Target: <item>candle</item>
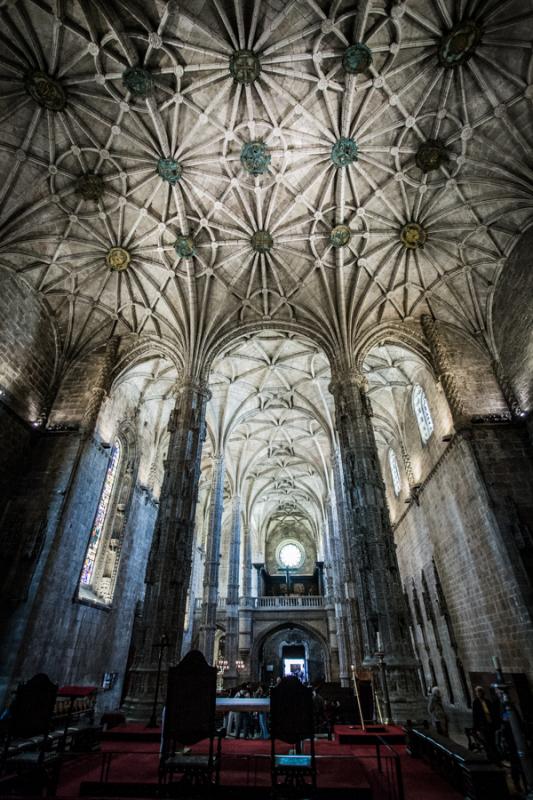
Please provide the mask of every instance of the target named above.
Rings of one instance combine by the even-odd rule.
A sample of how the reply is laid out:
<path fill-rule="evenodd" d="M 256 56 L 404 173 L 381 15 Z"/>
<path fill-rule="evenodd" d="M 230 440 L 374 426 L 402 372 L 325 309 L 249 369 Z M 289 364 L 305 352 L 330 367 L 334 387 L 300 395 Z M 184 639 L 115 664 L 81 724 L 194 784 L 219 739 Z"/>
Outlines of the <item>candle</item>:
<path fill-rule="evenodd" d="M 501 671 L 501 664 L 498 656 L 493 656 L 492 659 L 494 667 L 496 671 Z"/>
<path fill-rule="evenodd" d="M 378 652 L 382 650 L 382 643 L 381 636 L 379 631 L 376 632 L 376 638 Z"/>

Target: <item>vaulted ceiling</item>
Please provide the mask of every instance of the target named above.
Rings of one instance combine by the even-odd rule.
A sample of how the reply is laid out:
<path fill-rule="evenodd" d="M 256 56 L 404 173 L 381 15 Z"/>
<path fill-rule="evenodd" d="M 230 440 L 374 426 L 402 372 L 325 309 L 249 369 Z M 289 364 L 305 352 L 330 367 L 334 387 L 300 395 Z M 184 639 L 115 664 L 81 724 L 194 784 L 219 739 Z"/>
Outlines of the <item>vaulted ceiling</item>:
<path fill-rule="evenodd" d="M 351 353 L 358 336 L 384 321 L 412 319 L 427 311 L 490 340 L 490 307 L 495 281 L 532 208 L 531 122 L 533 6 L 523 0 L 333 0 L 189 0 L 185 3 L 150 0 L 8 0 L 0 4 L 0 269 L 14 270 L 42 294 L 56 317 L 66 357 L 73 357 L 117 333 L 161 337 L 175 346 L 188 366 L 200 363 L 225 333 L 246 323 L 292 321 L 322 335 L 333 350 Z"/>

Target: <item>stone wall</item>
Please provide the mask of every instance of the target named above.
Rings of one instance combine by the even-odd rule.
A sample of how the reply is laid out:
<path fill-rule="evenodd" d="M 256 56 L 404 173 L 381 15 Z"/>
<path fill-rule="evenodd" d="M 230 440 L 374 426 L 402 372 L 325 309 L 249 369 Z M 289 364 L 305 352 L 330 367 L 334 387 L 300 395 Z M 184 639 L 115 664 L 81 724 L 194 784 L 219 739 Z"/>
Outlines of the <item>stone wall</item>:
<path fill-rule="evenodd" d="M 53 409 L 49 418 L 49 425 L 72 426 L 77 426 L 81 421 L 87 408 L 91 387 L 95 384 L 105 359 L 105 352 L 101 349 L 70 365 L 63 378 L 55 400 Z"/>
<path fill-rule="evenodd" d="M 126 528 L 113 604 L 110 608 L 93 607 L 76 600 L 79 577 L 110 452 L 94 439 L 87 443 L 75 474 L 71 492 L 65 508 L 61 509 L 61 499 L 68 486 L 72 466 L 76 464 L 78 437 L 72 434 L 56 435 L 51 438 L 52 446 L 43 448 L 42 459 L 47 466 L 48 480 L 34 474 L 36 485 L 47 486 L 48 498 L 41 497 L 42 508 L 49 507 L 46 540 L 33 581 L 33 587 L 28 599 L 13 617 L 9 642 L 19 652 L 13 680 L 28 678 L 37 671 L 43 671 L 60 684 L 70 683 L 101 686 L 103 672 L 116 672 L 120 675 L 114 690 L 101 694 L 99 702 L 100 708 L 113 708 L 119 705 L 136 604 L 143 597 L 145 568 L 157 510 L 156 506 L 148 492 L 139 486 L 135 487 Z"/>
<path fill-rule="evenodd" d="M 491 495 L 496 489 L 502 498 L 506 490 L 498 483 L 505 461 L 510 468 L 509 460 L 519 451 L 523 460 L 517 465 L 516 480 L 524 492 L 523 481 L 528 482 L 531 497 L 531 466 L 526 467 L 527 454 L 522 446 L 524 433 L 507 426 L 493 427 L 474 430 L 472 441 L 462 435 L 455 438 L 427 478 L 417 503 L 413 501 L 396 526 L 395 537 L 402 581 L 410 603 L 417 642 L 428 685 L 433 683 L 427 656 L 432 658 L 438 683 L 447 695 L 438 640 L 448 671 L 457 710 L 466 711 L 466 700 L 456 662 L 457 656 L 463 661 L 465 672 L 491 672 L 493 655 L 500 655 L 506 671 L 527 673 L 533 679 L 533 628 L 530 611 L 515 565 L 509 557 L 509 551 Z M 437 570 L 450 619 L 451 635 L 441 608 L 433 561 Z M 483 448 L 486 473 L 481 472 L 479 453 Z M 420 624 L 420 617 L 424 623 L 426 642 Z M 416 597 L 422 610 L 417 616 Z M 509 471 L 508 486 L 514 481 Z M 451 646 L 454 637 L 457 644 L 456 650 Z"/>
<path fill-rule="evenodd" d="M 54 385 L 57 354 L 57 344 L 54 323 L 43 302 L 33 290 L 22 280 L 13 275 L 0 271 L 0 388 L 9 399 L 10 405 L 25 419 L 31 421 L 37 420 L 50 401 L 50 392 Z"/>
<path fill-rule="evenodd" d="M 31 445 L 36 436 L 36 432 L 22 419 L 0 400 L 0 519 L 16 485 L 20 473 L 23 469 L 31 453 Z"/>

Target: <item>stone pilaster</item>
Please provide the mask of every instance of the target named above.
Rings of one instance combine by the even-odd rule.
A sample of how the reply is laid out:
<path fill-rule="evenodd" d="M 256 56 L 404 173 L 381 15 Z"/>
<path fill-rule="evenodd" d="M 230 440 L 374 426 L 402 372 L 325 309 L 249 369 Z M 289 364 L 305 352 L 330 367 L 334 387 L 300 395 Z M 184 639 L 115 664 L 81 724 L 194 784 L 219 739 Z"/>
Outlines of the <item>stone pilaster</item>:
<path fill-rule="evenodd" d="M 94 430 L 100 409 L 103 401 L 109 391 L 111 385 L 113 369 L 116 363 L 120 341 L 120 337 L 116 336 L 110 338 L 106 344 L 104 360 L 98 376 L 91 389 L 91 393 L 89 397 L 81 423 L 81 428 L 85 436 L 90 436 Z"/>
<path fill-rule="evenodd" d="M 327 562 L 326 569 L 326 609 L 328 617 L 328 627 L 330 634 L 330 648 L 337 648 L 339 669 L 339 679 L 342 686 L 349 686 L 349 668 L 347 656 L 348 643 L 345 602 L 343 602 L 343 587 L 339 567 L 343 560 L 339 554 L 339 545 L 337 532 L 333 529 L 333 516 L 331 510 L 332 501 L 329 497 L 326 501 L 326 508 L 328 524 L 325 538 Z"/>
<path fill-rule="evenodd" d="M 200 470 L 201 449 L 205 436 L 205 409 L 209 393 L 206 387 L 189 380 L 178 385 L 175 407 L 171 414 L 168 427 L 170 437 L 157 521 L 151 548 L 145 580 L 147 584 L 138 652 L 130 672 L 130 689 L 124 705 L 129 718 L 148 720 L 155 690 L 159 642 L 164 634 L 168 645 L 163 663 L 167 666 L 176 663 L 180 658 L 187 593 L 190 579 L 196 505 Z M 163 672 L 160 698 L 165 696 L 166 667 Z"/>
<path fill-rule="evenodd" d="M 379 632 L 385 655 L 389 691 L 394 719 L 400 721 L 418 716 L 423 710 L 416 670 L 416 664 L 409 636 L 408 622 L 385 494 L 371 418 L 371 408 L 366 393 L 366 382 L 363 376 L 354 370 L 344 370 L 337 373 L 331 387 L 335 398 L 336 418 L 343 468 L 347 519 L 349 526 L 349 533 L 354 543 L 354 564 L 357 575 L 356 587 L 364 657 L 363 664 L 374 665 Z"/>
<path fill-rule="evenodd" d="M 252 572 L 253 568 L 252 561 L 252 537 L 250 527 L 246 524 L 243 529 L 243 548 L 242 571 L 241 591 L 239 617 L 239 657 L 244 661 L 249 671 L 250 666 L 249 659 L 251 649 L 252 635 Z"/>
<path fill-rule="evenodd" d="M 208 532 L 206 548 L 206 556 L 203 585 L 203 598 L 199 642 L 199 649 L 203 652 L 208 663 L 213 664 L 214 654 L 219 583 L 219 572 L 221 541 L 223 506 L 223 499 L 225 468 L 223 457 L 219 455 L 213 459 L 210 505 L 208 523 Z"/>
<path fill-rule="evenodd" d="M 346 634 L 346 659 L 347 665 L 355 664 L 361 665 L 364 650 L 362 640 L 363 631 L 359 623 L 357 584 L 360 580 L 360 576 L 356 568 L 356 555 L 354 549 L 354 542 L 347 514 L 342 460 L 340 453 L 337 449 L 332 455 L 332 463 L 335 494 L 330 507 L 331 525 L 337 538 L 337 564 L 343 564 L 340 581 L 340 602 L 343 604 Z"/>
<path fill-rule="evenodd" d="M 505 400 L 513 417 L 518 418 L 525 416 L 518 399 L 506 375 L 501 363 L 498 359 L 494 358 L 492 360 L 492 365 L 496 379 L 499 385 Z"/>
<path fill-rule="evenodd" d="M 241 532 L 241 502 L 240 495 L 233 495 L 232 506 L 231 531 L 229 561 L 227 598 L 226 605 L 226 621 L 225 656 L 229 663 L 229 668 L 224 678 L 225 684 L 231 686 L 236 684 L 238 676 L 236 666 L 236 662 L 239 657 L 239 579 Z"/>
<path fill-rule="evenodd" d="M 452 370 L 447 347 L 440 331 L 438 322 L 429 315 L 422 315 L 421 322 L 423 331 L 431 352 L 436 373 L 449 405 L 456 431 L 468 426 L 469 422 L 458 382 Z"/>

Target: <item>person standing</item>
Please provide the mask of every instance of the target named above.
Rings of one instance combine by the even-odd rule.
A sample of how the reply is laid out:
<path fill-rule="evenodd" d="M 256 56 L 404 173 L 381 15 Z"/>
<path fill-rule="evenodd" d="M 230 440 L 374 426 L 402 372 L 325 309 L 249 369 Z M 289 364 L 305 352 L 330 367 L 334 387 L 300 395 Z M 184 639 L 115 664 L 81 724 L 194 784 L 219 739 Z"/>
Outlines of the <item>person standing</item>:
<path fill-rule="evenodd" d="M 258 714 L 258 720 L 260 732 L 260 737 L 263 739 L 270 739 L 267 723 L 267 713 L 260 711 Z M 264 699 L 268 697 L 265 687 L 263 685 L 259 685 L 254 695 L 255 698 Z"/>
<path fill-rule="evenodd" d="M 437 732 L 441 735 L 448 737 L 448 718 L 443 705 L 441 693 L 439 688 L 436 686 L 432 688 L 428 705 L 428 713 L 430 717 L 431 723 Z"/>
<path fill-rule="evenodd" d="M 250 711 L 241 711 L 237 713 L 237 717 L 235 729 L 235 738 L 239 739 L 242 730 L 243 738 L 249 738 L 250 726 Z M 238 698 L 250 698 L 251 694 L 247 684 L 243 684 L 236 696 Z"/>

